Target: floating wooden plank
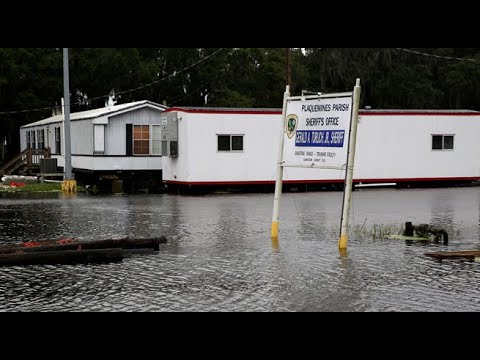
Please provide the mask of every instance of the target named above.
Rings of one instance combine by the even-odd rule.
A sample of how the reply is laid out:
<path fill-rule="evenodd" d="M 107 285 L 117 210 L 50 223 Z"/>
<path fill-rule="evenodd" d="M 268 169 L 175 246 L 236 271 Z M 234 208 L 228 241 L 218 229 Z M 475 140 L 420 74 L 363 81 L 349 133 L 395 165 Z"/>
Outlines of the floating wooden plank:
<path fill-rule="evenodd" d="M 5 254 L 16 253 L 20 251 L 26 253 L 40 252 L 61 251 L 73 250 L 108 249 L 118 248 L 121 249 L 151 249 L 155 251 L 159 251 L 159 245 L 167 242 L 167 239 L 163 236 L 156 238 L 134 239 L 129 238 L 117 239 L 110 239 L 78 242 L 76 241 L 60 244 L 54 241 L 37 242 L 41 245 L 30 247 L 25 247 L 20 244 L 0 247 L 0 254 Z"/>
<path fill-rule="evenodd" d="M 414 241 L 433 241 L 433 238 L 425 237 L 408 236 L 402 235 L 390 235 L 386 236 L 386 239 L 393 240 Z"/>
<path fill-rule="evenodd" d="M 425 253 L 425 255 L 433 258 L 441 260 L 446 259 L 455 259 L 462 260 L 479 261 L 476 259 L 480 258 L 480 250 L 468 250 L 466 251 L 459 251 L 445 252 L 441 252 Z"/>
<path fill-rule="evenodd" d="M 33 265 L 69 265 L 76 264 L 99 263 L 121 262 L 124 257 L 124 250 L 118 248 L 116 249 L 102 249 L 80 250 L 53 251 L 43 252 L 0 254 L 0 266 Z"/>

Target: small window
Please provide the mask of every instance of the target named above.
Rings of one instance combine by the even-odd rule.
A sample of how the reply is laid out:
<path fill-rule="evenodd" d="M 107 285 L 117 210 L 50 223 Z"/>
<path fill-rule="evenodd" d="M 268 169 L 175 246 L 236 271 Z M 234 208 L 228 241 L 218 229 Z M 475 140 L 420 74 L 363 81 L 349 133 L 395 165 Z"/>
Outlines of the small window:
<path fill-rule="evenodd" d="M 454 136 L 444 136 L 443 139 L 444 146 L 444 150 L 453 150 L 454 148 Z"/>
<path fill-rule="evenodd" d="M 454 135 L 432 135 L 432 150 L 454 150 Z"/>
<path fill-rule="evenodd" d="M 37 130 L 38 145 L 38 149 L 43 150 L 45 146 L 44 139 L 44 131 L 43 129 L 41 130 Z"/>
<path fill-rule="evenodd" d="M 232 151 L 243 151 L 243 136 L 232 136 Z"/>
<path fill-rule="evenodd" d="M 243 135 L 218 135 L 218 151 L 243 151 Z"/>
<path fill-rule="evenodd" d="M 26 131 L 26 144 L 27 148 L 31 148 L 31 140 L 30 131 Z"/>
<path fill-rule="evenodd" d="M 230 136 L 226 135 L 218 135 L 218 151 L 230 151 Z"/>
<path fill-rule="evenodd" d="M 161 126 L 159 125 L 152 125 L 152 154 L 155 155 L 162 155 L 161 133 Z"/>
<path fill-rule="evenodd" d="M 61 128 L 59 127 L 55 127 L 55 153 L 57 154 L 61 154 L 61 131 L 60 133 Z"/>
<path fill-rule="evenodd" d="M 31 133 L 31 146 L 32 144 L 31 148 L 35 150 L 36 148 L 36 141 L 35 130 L 32 130 Z"/>
<path fill-rule="evenodd" d="M 133 139 L 133 155 L 150 155 L 150 125 L 134 125 L 133 130 L 134 134 Z"/>

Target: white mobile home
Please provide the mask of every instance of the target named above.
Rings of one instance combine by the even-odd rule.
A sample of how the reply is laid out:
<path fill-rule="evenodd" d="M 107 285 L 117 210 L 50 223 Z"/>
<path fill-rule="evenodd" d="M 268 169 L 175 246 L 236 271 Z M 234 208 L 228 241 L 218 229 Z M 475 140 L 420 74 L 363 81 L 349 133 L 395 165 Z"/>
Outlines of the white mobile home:
<path fill-rule="evenodd" d="M 111 172 L 162 171 L 162 162 L 160 140 L 161 114 L 167 107 L 148 101 L 140 101 L 80 112 L 71 114 L 71 143 L 72 167 L 76 178 L 85 174 L 100 173 L 107 174 Z M 28 148 L 37 149 L 49 148 L 53 158 L 57 159 L 59 167 L 63 168 L 65 163 L 64 152 L 64 115 L 58 115 L 20 127 L 21 151 Z"/>
<path fill-rule="evenodd" d="M 382 183 L 413 184 L 469 182 L 480 179 L 480 143 L 478 139 L 480 132 L 480 113 L 472 111 L 457 111 L 367 110 L 360 112 L 354 178 L 355 183 Z M 163 181 L 168 187 L 187 186 L 273 185 L 275 181 L 281 123 L 281 110 L 275 109 L 171 108 L 162 114 L 163 123 L 171 127 L 169 139 L 163 138 L 163 165 Z M 343 184 L 345 176 L 345 170 L 290 168 L 284 170 L 284 184 Z"/>

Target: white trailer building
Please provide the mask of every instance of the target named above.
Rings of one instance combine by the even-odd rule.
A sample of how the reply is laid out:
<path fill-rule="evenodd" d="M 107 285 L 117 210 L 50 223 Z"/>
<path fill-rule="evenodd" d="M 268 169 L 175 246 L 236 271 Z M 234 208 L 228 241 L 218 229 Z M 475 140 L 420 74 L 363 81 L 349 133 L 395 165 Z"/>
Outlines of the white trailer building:
<path fill-rule="evenodd" d="M 480 179 L 480 140 L 480 112 L 464 110 L 451 111 L 445 110 L 366 110 L 360 112 L 354 178 L 355 184 L 392 183 L 399 185 L 422 185 L 466 183 Z M 281 129 L 281 109 L 175 108 L 171 108 L 162 114 L 163 133 L 163 181 L 169 189 L 181 187 L 191 188 L 208 186 L 219 187 L 274 185 L 275 180 L 279 138 Z M 345 170 L 331 170 L 288 167 L 284 171 L 284 184 L 297 187 L 301 185 L 338 186 L 344 184 Z"/>
<path fill-rule="evenodd" d="M 148 101 L 134 102 L 86 111 L 71 114 L 71 140 L 72 168 L 77 180 L 92 175 L 101 175 L 108 176 L 112 174 L 119 178 L 124 178 L 125 173 L 132 177 L 142 172 L 158 172 L 156 176 L 160 179 L 162 167 L 161 144 L 161 114 L 167 107 Z M 64 116 L 61 114 L 20 127 L 21 151 L 28 148 L 37 149 L 49 148 L 53 158 L 57 159 L 58 167 L 63 168 L 65 164 L 64 151 Z"/>

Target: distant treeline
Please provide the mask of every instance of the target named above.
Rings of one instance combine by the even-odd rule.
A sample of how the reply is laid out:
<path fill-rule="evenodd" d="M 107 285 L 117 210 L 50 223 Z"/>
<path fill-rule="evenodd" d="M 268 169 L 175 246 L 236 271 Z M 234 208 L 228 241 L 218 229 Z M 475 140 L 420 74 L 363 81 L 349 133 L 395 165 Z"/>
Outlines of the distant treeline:
<path fill-rule="evenodd" d="M 171 106 L 281 107 L 287 76 L 287 48 L 70 48 L 69 53 L 70 81 L 72 112 L 105 106 L 109 94 L 119 103 L 145 99 Z M 480 48 L 437 48 L 417 49 L 377 48 L 291 48 L 292 94 L 297 95 L 303 90 L 318 92 L 352 91 L 356 77 L 362 80 L 362 106 L 386 109 L 465 109 L 480 110 Z M 63 96 L 63 56 L 61 48 L 0 48 L 0 139 L 8 135 L 10 142 L 17 143 L 18 126 L 50 116 L 51 110 L 14 113 L 4 112 L 44 108 L 60 105 L 60 100 Z"/>

